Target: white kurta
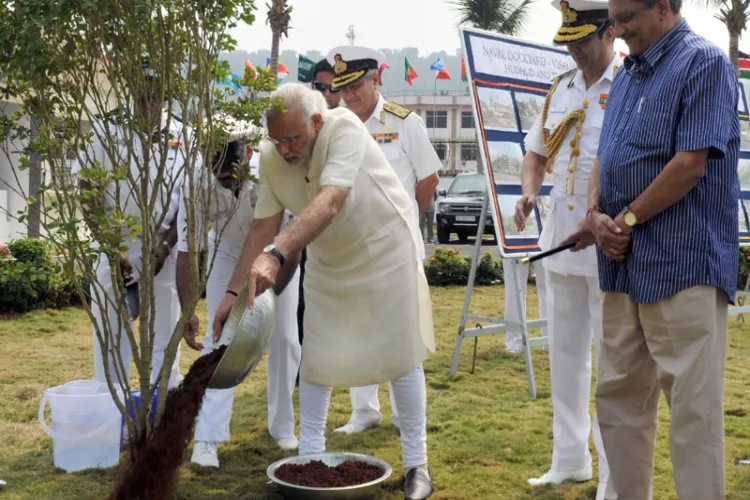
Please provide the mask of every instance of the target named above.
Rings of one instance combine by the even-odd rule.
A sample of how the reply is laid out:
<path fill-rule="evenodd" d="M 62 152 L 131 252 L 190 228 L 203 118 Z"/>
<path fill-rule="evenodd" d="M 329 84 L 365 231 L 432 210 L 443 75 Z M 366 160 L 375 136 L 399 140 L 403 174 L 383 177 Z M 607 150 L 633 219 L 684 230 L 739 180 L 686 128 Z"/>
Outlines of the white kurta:
<path fill-rule="evenodd" d="M 151 159 L 148 166 L 149 184 L 148 194 L 157 193 L 155 207 L 151 219 L 153 224 L 158 224 L 157 239 L 163 238 L 177 214 L 181 188 L 186 145 L 189 140 L 190 129 L 164 112 L 162 116 L 162 130 L 168 129 L 170 145 L 166 159 L 164 177 L 160 182 L 155 181 L 161 161 L 160 145 L 154 144 L 151 150 Z M 132 137 L 133 144 L 129 149 L 124 142 L 129 141 L 132 133 L 125 130 L 126 125 L 120 125 L 108 120 L 101 120 L 94 123 L 94 142 L 87 147 L 86 163 L 100 162 L 103 169 L 110 170 L 116 164 L 126 163 L 130 158 L 130 172 L 139 184 L 144 170 L 142 147 L 137 135 Z M 176 291 L 175 276 L 175 250 L 165 262 L 163 269 L 154 279 L 155 310 L 155 334 L 153 350 L 151 382 L 155 381 L 164 359 L 164 352 L 173 333 L 179 318 L 179 304 Z M 110 269 L 106 258 L 100 256 L 96 265 L 97 278 L 109 300 L 103 299 L 101 306 L 94 296 L 93 303 L 93 313 L 100 326 L 101 334 L 105 333 L 101 325 L 105 317 L 111 329 L 120 339 L 119 353 L 124 361 L 128 377 L 130 369 L 131 347 L 125 332 L 118 330 L 118 317 L 114 308 L 111 304 L 115 297 L 110 277 Z M 118 207 L 124 214 L 140 218 L 140 209 L 127 181 L 120 181 L 119 190 L 113 185 L 106 189 L 104 199 L 105 207 Z M 123 228 L 124 244 L 128 249 L 128 258 L 133 267 L 134 281 L 140 280 L 143 245 L 141 237 L 131 240 L 129 229 Z M 95 375 L 97 380 L 105 381 L 103 358 L 95 327 L 93 330 Z M 169 383 L 171 387 L 178 383 L 180 352 L 179 346 Z M 77 162 L 70 171 L 74 175 L 78 174 L 83 166 Z M 113 380 L 117 379 L 110 360 L 109 365 Z M 113 144 L 104 144 L 101 139 L 112 138 Z M 200 168 L 201 159 L 196 157 L 196 168 Z M 99 293 L 98 288 L 92 287 L 92 293 Z M 108 151 L 112 152 L 117 156 L 113 159 Z M 128 156 L 130 152 L 136 153 L 133 158 Z"/>
<path fill-rule="evenodd" d="M 328 185 L 351 188 L 348 197 L 333 221 L 307 248 L 308 256 L 304 286 L 306 304 L 301 378 L 313 384 L 325 386 L 357 386 L 385 382 L 401 377 L 419 365 L 435 347 L 429 290 L 418 250 L 421 240 L 411 197 L 403 187 L 385 156 L 357 116 L 347 109 L 338 108 L 328 114 L 318 136 L 308 168 L 286 163 L 271 143 L 264 143 L 261 153 L 261 185 L 256 212 L 258 218 L 269 217 L 287 209 L 298 215 L 316 195 L 320 187 Z"/>

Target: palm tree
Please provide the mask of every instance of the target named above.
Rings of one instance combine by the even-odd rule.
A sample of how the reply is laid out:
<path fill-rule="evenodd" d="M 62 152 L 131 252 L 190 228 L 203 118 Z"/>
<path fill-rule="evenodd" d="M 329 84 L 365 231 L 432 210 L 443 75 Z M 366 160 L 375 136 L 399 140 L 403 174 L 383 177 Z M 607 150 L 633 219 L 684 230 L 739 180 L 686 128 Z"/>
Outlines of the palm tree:
<path fill-rule="evenodd" d="M 291 16 L 292 7 L 287 4 L 287 0 L 271 0 L 271 4 L 265 4 L 268 9 L 266 23 L 270 25 L 272 32 L 271 59 L 271 71 L 275 80 L 278 74 L 278 59 L 280 46 L 280 42 L 282 35 L 288 38 L 288 33 Z"/>
<path fill-rule="evenodd" d="M 706 5 L 710 7 L 716 7 L 719 11 L 714 17 L 722 22 L 727 28 L 729 36 L 729 57 L 736 70 L 738 78 L 739 74 L 738 62 L 739 58 L 739 49 L 738 45 L 741 34 L 746 29 L 748 20 L 750 16 L 750 0 L 704 0 Z"/>
<path fill-rule="evenodd" d="M 459 24 L 471 26 L 475 28 L 491 31 L 513 36 L 520 34 L 525 25 L 533 0 L 455 0 L 449 3 L 455 6 L 459 16 Z"/>

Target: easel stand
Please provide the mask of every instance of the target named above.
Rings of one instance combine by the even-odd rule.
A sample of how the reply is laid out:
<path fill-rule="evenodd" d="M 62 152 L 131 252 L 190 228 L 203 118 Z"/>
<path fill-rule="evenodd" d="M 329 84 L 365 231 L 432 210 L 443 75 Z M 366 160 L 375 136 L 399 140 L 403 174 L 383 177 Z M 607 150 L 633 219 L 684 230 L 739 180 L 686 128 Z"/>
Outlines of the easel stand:
<path fill-rule="evenodd" d="M 460 361 L 461 350 L 464 339 L 474 338 L 474 348 L 471 374 L 474 370 L 478 338 L 482 336 L 501 334 L 511 331 L 520 331 L 522 335 L 526 368 L 529 386 L 529 391 L 532 398 L 536 398 L 536 390 L 531 349 L 534 347 L 547 346 L 547 336 L 529 339 L 528 334 L 529 329 L 545 327 L 547 322 L 546 318 L 527 321 L 526 316 L 526 294 L 518 272 L 519 265 L 511 266 L 512 272 L 510 277 L 513 281 L 517 295 L 517 317 L 522 318 L 520 322 L 507 321 L 503 319 L 475 316 L 469 314 L 471 300 L 478 264 L 480 259 L 484 229 L 489 203 L 489 196 L 485 195 L 483 201 L 474 248 L 474 250 L 457 338 L 449 376 L 454 377 L 457 372 Z M 467 329 L 466 326 L 469 321 L 476 321 L 476 327 Z M 517 261 L 526 256 L 522 255 L 513 259 Z M 483 327 L 479 322 L 491 323 Z"/>

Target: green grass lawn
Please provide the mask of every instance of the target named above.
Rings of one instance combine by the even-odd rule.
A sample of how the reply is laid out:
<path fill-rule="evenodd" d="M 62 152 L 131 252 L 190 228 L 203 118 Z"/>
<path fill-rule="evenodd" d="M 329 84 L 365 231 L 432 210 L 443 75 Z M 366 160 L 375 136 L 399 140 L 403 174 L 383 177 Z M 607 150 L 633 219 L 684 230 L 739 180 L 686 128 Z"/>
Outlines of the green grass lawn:
<path fill-rule="evenodd" d="M 534 359 L 538 399 L 530 400 L 522 355 L 506 355 L 500 336 L 479 339 L 475 374 L 470 374 L 473 341 L 465 342 L 458 377 L 450 379 L 448 374 L 465 289 L 432 289 L 438 351 L 425 365 L 428 383 L 428 429 L 429 457 L 438 499 L 592 499 L 597 482 L 532 489 L 525 480 L 547 470 L 551 456 L 551 410 L 547 354 L 541 349 L 535 350 Z M 60 311 L 44 311 L 0 321 L 0 475 L 9 485 L 0 495 L 4 499 L 106 499 L 114 474 L 113 470 L 67 474 L 53 468 L 52 443 L 37 423 L 38 404 L 44 389 L 72 380 L 93 377 L 90 325 L 82 310 L 71 309 Z M 232 442 L 219 448 L 222 469 L 213 472 L 201 471 L 185 463 L 177 489 L 177 499 L 279 499 L 266 485 L 265 467 L 283 456 L 266 432 L 265 367 L 263 363 L 238 389 L 232 423 Z M 728 500 L 750 499 L 750 466 L 736 466 L 735 461 L 750 454 L 750 357 L 749 327 L 731 317 L 726 389 L 726 447 Z M 388 423 L 390 408 L 385 383 L 380 398 L 386 416 L 383 427 L 352 436 L 339 436 L 329 432 L 328 450 L 344 450 L 376 455 L 394 465 L 394 474 L 384 489 L 380 499 L 403 498 L 398 487 L 402 474 L 399 437 Z M 655 478 L 654 500 L 675 499 L 667 438 L 668 410 L 662 401 Z M 503 310 L 503 287 L 476 288 L 472 313 L 496 316 Z M 350 409 L 347 389 L 335 389 L 328 424 L 329 431 L 346 422 Z M 183 374 L 197 355 L 183 348 Z M 536 314 L 535 291 L 529 290 L 529 317 Z"/>

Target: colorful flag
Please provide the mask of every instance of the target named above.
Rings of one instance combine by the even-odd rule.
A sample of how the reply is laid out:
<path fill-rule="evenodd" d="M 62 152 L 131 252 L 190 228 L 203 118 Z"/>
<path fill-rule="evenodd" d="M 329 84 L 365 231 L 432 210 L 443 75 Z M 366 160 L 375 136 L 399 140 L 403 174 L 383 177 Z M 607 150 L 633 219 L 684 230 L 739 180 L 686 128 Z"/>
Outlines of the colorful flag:
<path fill-rule="evenodd" d="M 230 87 L 235 90 L 241 90 L 240 82 L 242 81 L 242 77 L 239 75 L 233 73 L 228 75 L 227 75 L 222 78 L 217 78 L 217 83 L 221 86 L 226 86 Z"/>
<path fill-rule="evenodd" d="M 745 79 L 750 79 L 750 59 L 738 59 L 738 66 L 740 74 L 740 78 Z"/>
<path fill-rule="evenodd" d="M 290 72 L 288 68 L 283 62 L 279 61 L 277 61 L 277 74 L 281 75 L 282 74 L 286 75 L 290 74 Z M 271 58 L 267 56 L 266 61 L 266 71 L 271 71 Z"/>
<path fill-rule="evenodd" d="M 382 63 L 378 69 L 377 82 L 380 85 L 382 85 L 382 74 L 385 69 L 390 69 L 386 62 Z"/>
<path fill-rule="evenodd" d="M 300 54 L 298 60 L 298 81 L 305 83 L 309 83 L 313 81 L 314 76 L 313 72 L 316 64 L 316 62 Z"/>
<path fill-rule="evenodd" d="M 436 80 L 450 80 L 451 78 L 447 67 L 444 66 L 444 67 L 437 72 L 436 76 Z"/>
<path fill-rule="evenodd" d="M 249 59 L 245 58 L 245 73 L 247 77 L 251 80 L 253 80 L 256 78 L 257 72 L 254 66 Z"/>
<path fill-rule="evenodd" d="M 442 70 L 445 66 L 444 62 L 440 56 L 437 56 L 435 62 L 431 65 L 430 69 L 433 70 L 438 71 Z"/>
<path fill-rule="evenodd" d="M 405 81 L 411 86 L 414 79 L 415 79 L 419 76 L 410 64 L 407 58 L 405 58 Z"/>
<path fill-rule="evenodd" d="M 466 69 L 464 56 L 462 53 L 461 58 L 461 70 L 460 75 L 461 81 L 466 82 L 468 82 L 467 72 Z"/>

